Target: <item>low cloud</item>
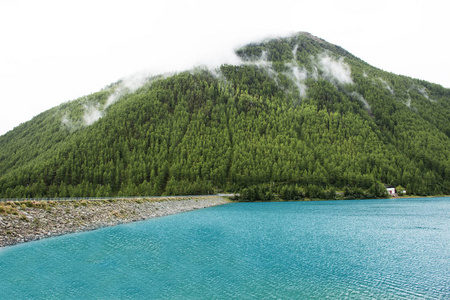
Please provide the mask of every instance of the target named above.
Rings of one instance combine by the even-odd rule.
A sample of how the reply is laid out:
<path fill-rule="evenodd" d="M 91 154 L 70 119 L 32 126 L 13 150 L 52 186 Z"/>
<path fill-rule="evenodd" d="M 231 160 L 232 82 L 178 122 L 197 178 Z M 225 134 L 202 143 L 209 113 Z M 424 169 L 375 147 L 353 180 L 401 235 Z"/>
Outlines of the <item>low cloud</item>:
<path fill-rule="evenodd" d="M 351 95 L 352 97 L 357 99 L 358 100 L 363 104 L 365 109 L 369 111 L 371 111 L 371 108 L 369 104 L 365 98 L 360 94 L 356 92 L 352 92 Z"/>
<path fill-rule="evenodd" d="M 85 105 L 84 107 L 85 113 L 83 117 L 84 124 L 87 126 L 91 125 L 92 124 L 101 118 L 103 115 L 102 110 L 101 112 L 98 108 L 98 105 Z"/>
<path fill-rule="evenodd" d="M 101 118 L 106 114 L 106 108 L 113 104 L 122 98 L 125 94 L 131 93 L 135 91 L 150 81 L 150 75 L 147 73 L 136 73 L 132 75 L 121 79 L 119 84 L 115 87 L 114 92 L 110 95 L 105 103 L 101 108 L 99 103 L 87 105 L 84 106 L 85 113 L 83 117 L 84 123 L 87 127 L 92 124 Z"/>
<path fill-rule="evenodd" d="M 70 118 L 69 118 L 67 113 L 66 113 L 62 116 L 61 121 L 62 125 L 70 130 L 74 130 L 76 127 Z"/>
<path fill-rule="evenodd" d="M 104 104 L 90 102 L 86 96 L 85 99 L 85 103 L 83 107 L 84 113 L 81 121 L 74 121 L 70 119 L 68 113 L 65 113 L 61 118 L 62 125 L 70 130 L 77 130 L 84 126 L 89 126 L 91 125 L 101 118 L 106 115 L 106 109 L 127 94 L 135 91 L 144 85 L 159 78 L 164 78 L 164 76 L 156 77 L 152 79 L 148 73 L 137 73 L 130 76 L 122 78 L 119 83 L 112 87 L 113 91 Z"/>
<path fill-rule="evenodd" d="M 127 93 L 131 93 L 135 91 L 150 81 L 151 75 L 145 72 L 141 72 L 122 78 L 117 86 L 116 86 L 114 91 L 108 98 L 103 108 L 103 110 L 105 109 L 117 101 Z"/>
<path fill-rule="evenodd" d="M 255 65 L 262 68 L 267 71 L 269 75 L 273 78 L 276 78 L 277 74 L 275 70 L 273 69 L 271 61 L 268 61 L 268 55 L 267 51 L 263 51 L 259 60 L 252 62 L 248 63 L 254 65 Z M 247 64 L 247 63 L 242 61 L 241 64 Z"/>
<path fill-rule="evenodd" d="M 411 108 L 411 98 L 409 97 L 409 93 L 408 95 L 408 99 L 405 104 L 408 108 Z"/>
<path fill-rule="evenodd" d="M 427 91 L 425 87 L 421 86 L 422 87 L 417 87 L 418 92 L 425 97 L 425 98 L 431 102 L 436 102 L 436 100 L 431 99 L 429 96 Z"/>
<path fill-rule="evenodd" d="M 319 79 L 319 74 L 334 84 L 354 84 L 351 75 L 351 68 L 344 60 L 344 56 L 337 59 L 325 52 L 315 57 L 311 56 L 312 69 L 308 71 L 305 67 L 299 66 L 297 59 L 297 53 L 299 45 L 295 45 L 292 50 L 293 60 L 284 64 L 289 69 L 282 74 L 288 77 L 298 90 L 300 99 L 306 97 L 308 88 L 305 83 L 308 78 Z M 243 65 L 253 65 L 263 69 L 279 85 L 278 73 L 273 69 L 272 62 L 268 60 L 268 55 L 267 51 L 263 51 L 260 56 L 260 57 L 255 60 L 243 60 L 238 64 Z"/>
<path fill-rule="evenodd" d="M 297 62 L 296 57 L 298 46 L 299 45 L 295 45 L 292 51 L 293 56 L 293 60 L 285 65 L 289 70 L 283 73 L 288 78 L 289 78 L 293 84 L 297 87 L 299 94 L 299 98 L 302 98 L 306 97 L 307 87 L 303 82 L 310 76 L 305 68 L 300 68 Z M 268 60 L 268 55 L 267 51 L 263 51 L 261 55 L 258 60 L 249 62 L 243 61 L 242 60 L 241 64 L 248 64 L 255 65 L 265 70 L 272 79 L 279 85 L 279 81 L 277 72 L 273 69 L 272 62 Z"/>
<path fill-rule="evenodd" d="M 392 94 L 394 94 L 394 90 L 392 88 L 385 80 L 380 77 L 378 79 L 382 82 L 383 86 Z"/>
<path fill-rule="evenodd" d="M 294 82 L 298 89 L 299 89 L 300 97 L 306 97 L 307 87 L 303 82 L 308 78 L 308 71 L 307 73 L 306 69 L 300 69 L 299 67 L 295 66 L 294 65 L 291 69 L 292 72 L 295 78 Z"/>
<path fill-rule="evenodd" d="M 430 97 L 429 97 L 427 92 L 425 88 L 423 87 L 419 87 L 418 89 L 419 93 L 423 95 L 423 96 L 429 100 L 430 100 Z"/>
<path fill-rule="evenodd" d="M 307 87 L 304 83 L 304 81 L 308 78 L 308 74 L 307 70 L 303 68 L 299 68 L 295 62 L 294 62 L 287 65 L 289 67 L 288 71 L 283 73 L 294 83 L 294 84 L 297 88 L 299 92 L 299 97 L 301 98 L 305 98 L 307 93 Z"/>
<path fill-rule="evenodd" d="M 306 69 L 305 68 L 301 68 L 301 70 L 298 66 L 297 59 L 297 53 L 298 45 L 295 45 L 295 46 L 292 52 L 294 58 L 292 63 L 289 65 L 292 73 L 294 77 L 294 83 L 297 87 L 299 91 L 299 95 L 301 99 L 302 98 L 306 97 L 307 87 L 304 83 L 304 82 L 308 77 L 308 73 Z"/>
<path fill-rule="evenodd" d="M 317 59 L 317 64 L 324 77 L 330 81 L 334 83 L 345 84 L 353 84 L 353 81 L 351 77 L 351 69 L 349 65 L 344 62 L 344 58 L 342 56 L 337 60 L 330 56 L 326 53 L 320 55 Z"/>

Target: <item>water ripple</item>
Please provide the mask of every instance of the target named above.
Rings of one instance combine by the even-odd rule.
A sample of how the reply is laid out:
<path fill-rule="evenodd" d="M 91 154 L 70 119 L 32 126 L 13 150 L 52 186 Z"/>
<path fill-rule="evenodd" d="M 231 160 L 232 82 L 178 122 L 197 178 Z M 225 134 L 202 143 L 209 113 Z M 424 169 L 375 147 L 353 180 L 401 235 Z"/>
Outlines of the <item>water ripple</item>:
<path fill-rule="evenodd" d="M 412 199 L 395 202 L 386 200 L 264 203 L 237 203 L 83 233 L 52 238 L 6 248 L 0 251 L 0 299 L 42 298 L 127 299 L 151 298 L 156 299 L 450 299 L 450 225 L 448 213 L 450 206 L 448 197 L 433 201 Z"/>

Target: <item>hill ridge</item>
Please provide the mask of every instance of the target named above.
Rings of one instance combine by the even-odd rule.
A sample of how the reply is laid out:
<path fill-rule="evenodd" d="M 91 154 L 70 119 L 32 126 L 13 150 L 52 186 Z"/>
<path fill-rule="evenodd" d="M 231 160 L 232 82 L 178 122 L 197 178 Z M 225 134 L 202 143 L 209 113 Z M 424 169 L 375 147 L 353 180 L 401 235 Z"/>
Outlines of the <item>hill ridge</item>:
<path fill-rule="evenodd" d="M 248 44 L 235 52 L 243 61 L 238 65 L 223 65 L 214 69 L 200 68 L 178 73 L 118 82 L 98 92 L 58 106 L 47 111 L 0 137 L 0 197 L 56 196 L 97 196 L 199 194 L 223 191 L 243 192 L 248 199 L 279 197 L 303 198 L 333 198 L 336 190 L 343 190 L 347 197 L 385 196 L 384 184 L 404 187 L 412 195 L 450 194 L 450 90 L 428 82 L 386 72 L 371 66 L 347 51 L 308 33 L 301 32 L 291 36 Z"/>

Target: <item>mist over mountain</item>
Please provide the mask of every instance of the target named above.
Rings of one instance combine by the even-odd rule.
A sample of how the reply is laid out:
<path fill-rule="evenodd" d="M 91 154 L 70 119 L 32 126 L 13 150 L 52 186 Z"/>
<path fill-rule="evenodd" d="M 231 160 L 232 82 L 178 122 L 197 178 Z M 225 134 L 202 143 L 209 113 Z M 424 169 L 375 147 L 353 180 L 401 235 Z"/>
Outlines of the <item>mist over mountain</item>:
<path fill-rule="evenodd" d="M 371 66 L 347 51 L 310 34 L 301 32 L 285 38 L 274 38 L 249 44 L 237 50 L 240 63 L 212 68 L 202 67 L 175 74 L 162 74 L 154 77 L 136 76 L 116 82 L 96 93 L 62 104 L 39 115 L 0 137 L 0 198 L 29 197 L 66 197 L 203 194 L 223 191 L 240 192 L 248 199 L 270 200 L 276 195 L 284 199 L 319 198 L 336 198 L 336 190 L 343 190 L 346 197 L 381 197 L 385 195 L 385 184 L 404 187 L 408 194 L 421 195 L 450 194 L 450 90 L 436 84 L 386 72 Z"/>

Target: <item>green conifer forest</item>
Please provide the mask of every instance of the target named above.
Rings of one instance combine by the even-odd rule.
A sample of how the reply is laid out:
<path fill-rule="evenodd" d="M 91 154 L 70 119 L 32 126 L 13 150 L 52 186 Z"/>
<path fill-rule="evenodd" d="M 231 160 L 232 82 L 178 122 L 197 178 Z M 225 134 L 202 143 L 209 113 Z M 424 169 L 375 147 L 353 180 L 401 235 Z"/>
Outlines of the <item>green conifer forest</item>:
<path fill-rule="evenodd" d="M 276 198 L 295 200 L 306 198 L 334 199 L 338 190 L 347 198 L 385 197 L 385 184 L 404 187 L 409 195 L 450 194 L 450 90 L 436 84 L 386 72 L 370 65 L 339 47 L 306 33 L 299 33 L 289 37 L 273 39 L 250 44 L 236 51 L 242 62 L 238 65 L 222 65 L 214 69 L 199 68 L 181 73 L 151 77 L 137 89 L 128 88 L 125 82 L 119 81 L 98 92 L 60 105 L 44 112 L 0 137 L 0 198 L 190 195 L 223 192 L 238 192 L 244 200 L 272 200 Z"/>

